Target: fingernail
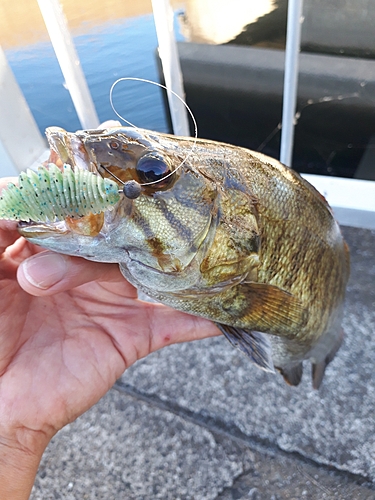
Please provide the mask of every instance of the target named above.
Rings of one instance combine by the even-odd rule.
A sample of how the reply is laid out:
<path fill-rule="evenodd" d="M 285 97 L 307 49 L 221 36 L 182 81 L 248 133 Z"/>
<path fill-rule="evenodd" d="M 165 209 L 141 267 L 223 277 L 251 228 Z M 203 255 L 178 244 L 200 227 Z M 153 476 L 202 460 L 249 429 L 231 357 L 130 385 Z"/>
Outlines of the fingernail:
<path fill-rule="evenodd" d="M 67 264 L 66 259 L 62 254 L 49 253 L 44 254 L 38 254 L 26 260 L 23 265 L 24 274 L 27 280 L 35 287 L 43 289 L 47 289 L 61 281 L 65 275 L 67 270 Z"/>

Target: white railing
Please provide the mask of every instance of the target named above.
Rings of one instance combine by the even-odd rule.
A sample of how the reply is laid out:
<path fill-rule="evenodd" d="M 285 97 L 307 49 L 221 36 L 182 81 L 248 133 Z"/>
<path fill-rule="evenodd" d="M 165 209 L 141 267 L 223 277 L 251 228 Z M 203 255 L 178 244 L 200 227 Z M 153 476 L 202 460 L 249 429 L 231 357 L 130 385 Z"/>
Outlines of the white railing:
<path fill-rule="evenodd" d="M 12 175 L 38 161 L 45 155 L 46 145 L 40 133 L 3 53 L 0 48 L 0 175 Z M 59 0 L 38 0 L 38 3 L 81 124 L 83 128 L 95 128 L 99 123 L 95 109 Z M 325 196 L 333 208 L 340 223 L 360 227 L 375 229 L 375 182 L 311 175 L 304 175 Z M 281 147 L 281 160 L 289 166 L 293 147 L 294 124 L 298 73 L 298 61 L 302 5 L 302 0 L 289 0 L 286 60 L 285 65 L 284 96 Z M 174 34 L 169 0 L 152 0 L 153 9 L 159 44 L 159 52 L 162 63 L 165 81 L 168 88 L 184 98 L 182 80 Z M 186 111 L 178 99 L 173 99 L 173 94 L 168 92 L 173 128 L 176 135 L 188 135 Z"/>
<path fill-rule="evenodd" d="M 287 37 L 285 55 L 285 66 L 283 96 L 282 124 L 281 133 L 280 160 L 282 163 L 290 167 L 292 163 L 292 158 L 294 138 L 294 119 L 296 111 L 298 78 L 298 72 L 301 32 L 303 0 L 289 0 L 288 8 L 287 31 Z"/>
<path fill-rule="evenodd" d="M 182 79 L 182 75 L 173 26 L 173 12 L 168 0 L 152 0 L 156 30 L 158 39 L 159 53 L 162 65 L 165 83 L 166 87 L 182 98 L 184 97 L 184 93 Z M 167 91 L 168 100 L 172 124 L 175 135 L 186 136 L 190 135 L 186 109 L 181 100 L 174 97 L 173 93 Z"/>
<path fill-rule="evenodd" d="M 4 53 L 0 47 L 0 175 L 3 176 L 15 175 L 18 171 L 22 170 L 38 159 L 43 153 L 46 148 L 46 143 L 41 135 L 24 97 L 9 66 Z"/>
<path fill-rule="evenodd" d="M 99 125 L 99 121 L 93 101 L 73 42 L 62 7 L 59 0 L 37 0 L 42 15 L 52 44 L 75 108 L 80 122 L 84 129 L 97 128 Z"/>

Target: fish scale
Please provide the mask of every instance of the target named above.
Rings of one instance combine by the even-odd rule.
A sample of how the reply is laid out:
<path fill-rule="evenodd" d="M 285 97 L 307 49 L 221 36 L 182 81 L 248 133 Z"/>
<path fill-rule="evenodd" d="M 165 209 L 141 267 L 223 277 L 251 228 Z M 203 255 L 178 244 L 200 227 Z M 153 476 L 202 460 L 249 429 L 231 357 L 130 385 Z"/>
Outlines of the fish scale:
<path fill-rule="evenodd" d="M 52 225 L 22 226 L 19 232 L 31 241 L 52 250 L 101 262 L 118 262 L 123 275 L 130 283 L 150 297 L 173 308 L 212 320 L 232 344 L 246 354 L 255 365 L 269 372 L 280 371 L 288 384 L 298 385 L 302 376 L 302 362 L 308 359 L 312 364 L 313 388 L 319 388 L 325 369 L 339 348 L 343 338 L 342 321 L 345 290 L 349 275 L 349 252 L 331 210 L 323 196 L 295 172 L 270 157 L 239 147 L 207 140 L 177 137 L 146 130 L 122 127 L 72 133 L 53 127 L 47 130 L 47 136 L 53 150 L 62 152 L 64 157 L 82 166 L 85 160 L 87 170 L 105 171 L 109 177 L 113 171 L 124 184 L 131 180 L 140 183 L 147 172 L 142 158 L 156 158 L 167 166 L 172 175 L 151 185 L 144 184 L 135 200 L 122 196 L 115 214 L 88 238 L 76 232 L 74 227 L 63 233 Z M 150 176 L 156 175 L 152 165 L 149 159 Z M 79 181 L 79 194 L 85 190 Z"/>

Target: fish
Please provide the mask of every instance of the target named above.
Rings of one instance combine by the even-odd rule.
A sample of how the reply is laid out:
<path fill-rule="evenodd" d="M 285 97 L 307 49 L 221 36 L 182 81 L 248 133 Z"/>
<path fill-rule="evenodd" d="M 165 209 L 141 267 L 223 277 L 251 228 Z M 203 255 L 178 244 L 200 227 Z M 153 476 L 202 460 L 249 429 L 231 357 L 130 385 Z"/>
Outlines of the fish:
<path fill-rule="evenodd" d="M 101 217 L 99 228 L 90 233 L 91 224 L 82 231 L 75 223 L 32 221 L 19 223 L 19 233 L 30 241 L 51 250 L 99 262 L 118 263 L 123 276 L 140 291 L 155 300 L 176 309 L 213 321 L 231 344 L 240 350 L 258 367 L 268 372 L 279 371 L 289 385 L 296 386 L 301 382 L 304 360 L 312 363 L 312 385 L 317 390 L 320 386 L 327 366 L 333 359 L 343 340 L 342 320 L 345 292 L 350 270 L 349 251 L 332 211 L 324 197 L 296 172 L 270 157 L 241 147 L 209 140 L 175 136 L 138 128 L 115 126 L 106 128 L 68 132 L 56 126 L 45 130 L 51 149 L 51 161 L 90 171 L 107 178 L 115 179 L 123 193 L 115 206 L 101 214 L 82 217 Z M 127 194 L 129 183 L 137 186 L 134 196 Z"/>

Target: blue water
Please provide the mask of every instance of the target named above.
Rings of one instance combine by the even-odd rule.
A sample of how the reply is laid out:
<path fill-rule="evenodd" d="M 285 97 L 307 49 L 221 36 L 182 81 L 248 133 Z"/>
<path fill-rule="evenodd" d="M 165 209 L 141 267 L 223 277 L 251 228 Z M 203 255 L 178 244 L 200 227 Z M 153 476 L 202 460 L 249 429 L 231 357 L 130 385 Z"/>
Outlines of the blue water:
<path fill-rule="evenodd" d="M 109 91 L 114 81 L 121 77 L 132 76 L 159 81 L 155 55 L 157 47 L 157 38 L 152 14 L 137 18 L 123 19 L 97 27 L 86 34 L 74 36 L 74 41 L 100 121 L 117 118 L 109 104 Z M 69 93 L 64 85 L 64 80 L 50 41 L 6 51 L 6 56 L 37 123 L 42 133 L 48 126 L 59 126 L 71 131 L 82 128 L 80 124 Z M 113 99 L 117 111 L 130 121 L 138 126 L 163 132 L 168 130 L 163 104 L 161 90 L 155 86 L 138 82 L 127 81 L 119 83 L 115 89 Z"/>

